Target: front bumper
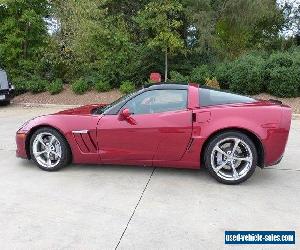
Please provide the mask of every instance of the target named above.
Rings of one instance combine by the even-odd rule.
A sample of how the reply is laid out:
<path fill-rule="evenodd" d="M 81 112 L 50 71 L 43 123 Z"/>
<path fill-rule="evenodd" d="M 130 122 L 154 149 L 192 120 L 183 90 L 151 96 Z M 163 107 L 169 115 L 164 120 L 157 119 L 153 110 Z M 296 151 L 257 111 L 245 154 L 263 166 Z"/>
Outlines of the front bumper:
<path fill-rule="evenodd" d="M 281 161 L 283 157 L 283 154 L 278 160 L 267 166 L 270 167 L 268 166 L 273 166 L 279 164 Z"/>
<path fill-rule="evenodd" d="M 16 137 L 16 146 L 17 144 L 16 156 L 20 158 L 28 159 L 28 156 L 26 150 L 26 135 L 27 137 L 26 133 L 21 132 L 17 132 Z"/>
<path fill-rule="evenodd" d="M 12 88 L 4 90 L 2 90 L 4 89 L 0 90 L 0 101 L 10 101 L 14 96 L 15 90 L 14 92 L 14 87 L 12 87 Z"/>

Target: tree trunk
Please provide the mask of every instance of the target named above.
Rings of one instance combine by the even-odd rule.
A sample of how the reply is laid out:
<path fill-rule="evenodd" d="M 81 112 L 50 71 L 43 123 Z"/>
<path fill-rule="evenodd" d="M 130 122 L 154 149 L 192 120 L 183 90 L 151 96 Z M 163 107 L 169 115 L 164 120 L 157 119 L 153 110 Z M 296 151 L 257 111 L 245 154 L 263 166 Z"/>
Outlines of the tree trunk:
<path fill-rule="evenodd" d="M 167 82 L 168 78 L 168 51 L 166 48 L 165 55 L 165 74 L 164 81 Z"/>
<path fill-rule="evenodd" d="M 27 38 L 30 24 L 30 22 L 26 24 L 25 33 L 26 36 L 23 42 L 23 58 L 25 59 L 27 58 L 28 42 Z"/>

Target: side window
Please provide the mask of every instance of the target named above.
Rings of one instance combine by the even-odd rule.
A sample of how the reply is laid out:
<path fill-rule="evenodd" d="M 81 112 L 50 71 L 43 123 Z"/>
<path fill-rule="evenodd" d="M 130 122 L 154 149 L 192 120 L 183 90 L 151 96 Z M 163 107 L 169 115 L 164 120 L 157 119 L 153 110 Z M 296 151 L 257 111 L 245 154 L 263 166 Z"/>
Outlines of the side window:
<path fill-rule="evenodd" d="M 131 113 L 136 114 L 144 114 L 157 113 L 169 111 L 182 110 L 186 109 L 187 103 L 187 90 L 153 90 L 151 91 L 147 91 L 135 97 L 129 101 L 124 105 L 122 109 L 128 108 Z"/>
<path fill-rule="evenodd" d="M 205 106 L 209 106 L 226 104 L 241 103 L 250 103 L 256 101 L 252 98 L 235 94 L 216 90 L 211 89 L 199 88 L 200 96 L 199 94 L 200 100 L 200 106 L 204 107 Z"/>

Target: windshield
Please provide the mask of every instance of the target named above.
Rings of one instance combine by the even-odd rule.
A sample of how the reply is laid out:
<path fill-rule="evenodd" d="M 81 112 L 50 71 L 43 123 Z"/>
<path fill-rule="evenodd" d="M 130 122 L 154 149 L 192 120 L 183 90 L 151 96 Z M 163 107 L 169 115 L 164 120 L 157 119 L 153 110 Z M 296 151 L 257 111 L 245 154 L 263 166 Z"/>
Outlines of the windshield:
<path fill-rule="evenodd" d="M 120 103 L 121 103 L 129 98 L 135 94 L 136 92 L 132 93 L 131 93 L 123 96 L 109 104 L 98 108 L 93 112 L 97 114 L 102 114 L 109 111 L 112 108 Z"/>

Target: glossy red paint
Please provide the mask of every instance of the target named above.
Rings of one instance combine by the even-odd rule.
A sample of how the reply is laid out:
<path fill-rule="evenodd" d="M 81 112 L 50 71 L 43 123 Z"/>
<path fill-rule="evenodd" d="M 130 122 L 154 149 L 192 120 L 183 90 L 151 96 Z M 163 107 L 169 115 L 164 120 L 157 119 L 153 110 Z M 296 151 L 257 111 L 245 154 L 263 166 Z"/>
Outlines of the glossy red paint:
<path fill-rule="evenodd" d="M 177 111 L 161 113 L 141 115 L 132 115 L 131 118 L 134 122 L 134 125 L 126 120 L 120 120 L 118 115 L 103 116 L 98 123 L 98 133 L 97 137 L 99 152 L 101 159 L 104 163 L 116 163 L 121 164 L 125 162 L 130 162 L 130 164 L 143 165 L 152 165 L 152 161 L 174 160 L 175 161 L 180 160 L 185 151 L 187 145 L 191 137 L 192 126 L 191 121 L 191 117 L 192 111 L 187 110 L 185 111 Z"/>
<path fill-rule="evenodd" d="M 200 107 L 199 100 L 199 88 L 195 85 L 189 85 L 188 90 L 188 105 L 186 110 L 149 114 L 134 115 L 125 111 L 115 115 L 100 115 L 92 114 L 91 110 L 104 105 L 100 104 L 88 105 L 63 111 L 50 115 L 38 117 L 25 124 L 17 133 L 16 139 L 17 147 L 17 156 L 25 158 L 29 157 L 26 147 L 33 132 L 39 127 L 48 126 L 55 128 L 63 134 L 70 145 L 73 163 L 138 165 L 186 168 L 200 168 L 200 156 L 206 141 L 210 139 L 214 134 L 227 129 L 241 130 L 252 135 L 260 143 L 263 157 L 263 167 L 275 164 L 281 159 L 287 142 L 291 119 L 291 107 L 268 101 L 259 101 L 252 103 L 221 105 L 206 107 Z"/>
<path fill-rule="evenodd" d="M 88 104 L 90 105 L 86 105 L 79 107 L 70 109 L 61 111 L 56 114 L 78 115 L 90 115 L 92 110 L 99 107 L 105 106 L 107 104 Z"/>
<path fill-rule="evenodd" d="M 199 109 L 200 108 L 199 97 L 199 86 L 195 84 L 193 84 L 188 86 L 188 106 L 187 108 L 191 110 Z"/>

